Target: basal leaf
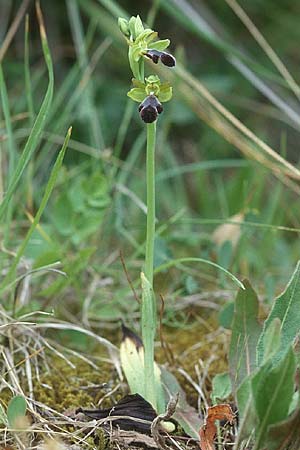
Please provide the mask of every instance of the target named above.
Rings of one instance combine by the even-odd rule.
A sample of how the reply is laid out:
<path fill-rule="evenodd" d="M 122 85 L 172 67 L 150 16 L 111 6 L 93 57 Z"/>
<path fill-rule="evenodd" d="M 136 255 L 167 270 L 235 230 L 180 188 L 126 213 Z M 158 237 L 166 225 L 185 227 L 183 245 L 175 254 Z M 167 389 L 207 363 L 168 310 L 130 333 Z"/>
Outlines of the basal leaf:
<path fill-rule="evenodd" d="M 161 376 L 164 387 L 167 393 L 167 398 L 169 399 L 173 396 L 179 393 L 179 398 L 175 413 L 173 417 L 182 427 L 187 434 L 195 439 L 199 439 L 199 430 L 202 423 L 196 410 L 191 406 L 187 403 L 185 393 L 174 376 L 174 375 L 162 367 L 161 370 Z"/>
<path fill-rule="evenodd" d="M 213 378 L 212 383 L 212 392 L 211 396 L 213 403 L 213 404 L 217 404 L 217 400 L 223 400 L 225 399 L 231 394 L 232 390 L 231 382 L 229 374 L 227 372 L 219 374 L 218 374 Z"/>
<path fill-rule="evenodd" d="M 261 450 L 265 449 L 265 441 L 268 427 L 284 420 L 287 419 L 289 407 L 294 393 L 294 381 L 296 366 L 295 356 L 291 346 L 284 356 L 277 365 L 273 365 L 271 360 L 261 367 L 254 376 L 251 383 L 252 392 L 254 400 L 255 408 L 259 421 L 256 430 L 255 450 Z"/>
<path fill-rule="evenodd" d="M 14 428 L 17 424 L 19 419 L 25 416 L 26 410 L 26 402 L 24 397 L 20 395 L 13 397 L 10 401 L 8 405 L 7 412 L 7 416 L 9 425 Z"/>
<path fill-rule="evenodd" d="M 281 320 L 281 341 L 279 350 L 276 354 L 276 361 L 279 361 L 280 359 L 285 353 L 300 331 L 300 261 L 299 261 L 293 274 L 284 292 L 276 299 L 272 309 L 266 321 L 265 322 L 263 331 L 258 343 L 257 354 L 257 360 L 260 365 L 264 357 L 265 349 L 265 334 L 274 319 L 277 318 Z"/>
<path fill-rule="evenodd" d="M 245 290 L 240 289 L 236 298 L 235 305 L 234 317 L 232 325 L 232 333 L 229 354 L 229 367 L 233 388 L 233 392 L 235 392 L 244 379 L 252 373 L 256 367 L 256 347 L 261 331 L 261 326 L 258 321 L 258 298 L 250 284 L 247 280 L 244 282 Z"/>
<path fill-rule="evenodd" d="M 237 390 L 237 394 L 236 395 L 239 414 L 239 430 L 236 442 L 235 448 L 240 448 L 241 442 L 245 439 L 249 437 L 255 428 L 257 421 L 257 416 L 254 405 L 254 401 L 251 388 L 251 380 L 254 375 L 250 375 L 250 376 L 246 378 Z"/>
<path fill-rule="evenodd" d="M 258 361 L 258 365 L 264 364 L 269 359 L 273 357 L 277 353 L 280 346 L 281 330 L 281 322 L 279 318 L 274 318 L 270 325 L 262 335 L 263 349 L 263 355 L 261 355 L 263 359 Z"/>
<path fill-rule="evenodd" d="M 284 450 L 288 448 L 290 450 L 298 450 L 300 447 L 300 407 L 286 420 L 276 424 L 269 427 L 267 436 L 266 441 L 266 446 L 268 450 Z"/>

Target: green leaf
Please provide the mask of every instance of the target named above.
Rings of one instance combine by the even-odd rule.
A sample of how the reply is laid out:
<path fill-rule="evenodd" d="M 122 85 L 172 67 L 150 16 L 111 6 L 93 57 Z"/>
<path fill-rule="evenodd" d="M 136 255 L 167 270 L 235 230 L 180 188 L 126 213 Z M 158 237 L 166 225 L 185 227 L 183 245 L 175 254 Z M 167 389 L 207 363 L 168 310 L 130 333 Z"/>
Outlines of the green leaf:
<path fill-rule="evenodd" d="M 244 283 L 245 290 L 239 290 L 235 303 L 235 308 L 234 317 L 232 325 L 232 333 L 229 354 L 229 369 L 232 381 L 233 392 L 235 392 L 244 379 L 252 373 L 256 367 L 256 347 L 261 331 L 261 326 L 257 320 L 258 312 L 258 299 L 256 294 L 249 282 L 246 279 Z"/>
<path fill-rule="evenodd" d="M 32 155 L 37 147 L 49 113 L 52 101 L 54 82 L 53 68 L 50 51 L 48 45 L 46 34 L 42 21 L 40 9 L 39 7 L 37 8 L 40 27 L 40 33 L 44 58 L 47 66 L 49 80 L 47 90 L 35 121 L 23 151 L 18 160 L 17 165 L 11 177 L 3 199 L 0 205 L 0 219 L 2 218 L 16 189 L 17 186 L 27 166 Z"/>
<path fill-rule="evenodd" d="M 272 358 L 277 353 L 280 346 L 281 330 L 281 322 L 279 318 L 274 318 L 270 325 L 262 335 L 262 340 L 263 346 L 262 344 L 263 352 L 262 359 L 256 362 L 261 365 L 267 362 L 267 360 Z"/>
<path fill-rule="evenodd" d="M 279 361 L 280 359 L 300 332 L 300 261 L 299 261 L 293 274 L 284 292 L 276 299 L 271 311 L 266 321 L 265 320 L 263 331 L 258 343 L 257 354 L 257 360 L 260 365 L 262 361 L 265 353 L 264 345 L 265 347 L 265 334 L 274 319 L 277 318 L 281 320 L 281 341 L 279 350 L 276 355 L 276 361 Z"/>
<path fill-rule="evenodd" d="M 168 39 L 164 39 L 166 40 L 159 40 L 151 44 L 151 49 L 154 49 L 158 51 L 162 51 L 166 49 L 170 44 L 170 40 Z"/>
<path fill-rule="evenodd" d="M 132 393 L 138 393 L 145 398 L 144 369 L 144 349 L 140 342 L 139 338 L 135 336 L 133 332 L 125 334 L 120 346 L 120 355 L 121 365 Z"/>
<path fill-rule="evenodd" d="M 294 450 L 298 450 L 300 447 L 300 409 L 298 408 L 293 415 L 286 420 L 276 424 L 269 427 L 266 439 L 266 448 L 269 450 L 283 450 L 287 449 Z"/>
<path fill-rule="evenodd" d="M 232 392 L 231 381 L 229 374 L 227 372 L 219 374 L 218 374 L 213 378 L 212 383 L 212 392 L 211 396 L 213 404 L 217 404 L 217 400 L 223 400 L 227 398 L 231 393 Z"/>
<path fill-rule="evenodd" d="M 257 421 L 257 416 L 255 408 L 254 403 L 251 387 L 251 381 L 254 375 L 251 375 L 245 379 L 242 384 L 238 387 L 236 395 L 239 414 L 239 426 L 238 435 L 236 443 L 236 448 L 240 448 L 241 442 L 245 439 L 249 437 L 255 428 Z"/>
<path fill-rule="evenodd" d="M 20 395 L 13 397 L 8 404 L 7 413 L 8 422 L 11 427 L 14 428 L 18 422 L 19 418 L 25 417 L 26 409 L 26 402 L 24 397 Z"/>
<path fill-rule="evenodd" d="M 262 450 L 267 446 L 265 441 L 268 427 L 281 421 L 287 419 L 289 408 L 294 392 L 294 381 L 296 366 L 296 361 L 294 353 L 291 347 L 275 367 L 270 360 L 263 366 L 259 370 L 253 378 L 251 383 L 253 396 L 255 407 L 259 422 L 256 431 L 255 450 Z"/>
<path fill-rule="evenodd" d="M 150 402 L 155 409 L 160 413 L 164 412 L 165 404 L 164 397 L 162 394 L 162 389 L 160 381 L 160 374 L 155 373 L 154 362 L 154 342 L 156 331 L 156 302 L 151 285 L 142 271 L 141 275 L 142 293 L 142 311 L 141 315 L 142 319 L 142 337 L 145 355 L 144 360 L 145 394 L 145 399 Z"/>
<path fill-rule="evenodd" d="M 183 258 L 173 259 L 155 268 L 155 273 L 158 273 L 167 269 L 174 266 L 180 265 L 181 263 L 192 262 L 197 262 L 209 265 L 214 267 L 221 271 L 222 271 L 227 274 L 229 278 L 235 282 L 241 289 L 245 289 L 243 283 L 238 280 L 234 275 L 219 265 L 209 260 L 203 259 L 204 258 L 190 257 L 185 257 Z"/>
<path fill-rule="evenodd" d="M 168 396 L 168 400 L 172 397 L 179 393 L 179 398 L 175 413 L 173 417 L 181 426 L 188 435 L 196 439 L 199 439 L 199 430 L 201 425 L 201 421 L 197 412 L 193 407 L 188 404 L 186 399 L 186 395 L 183 389 L 182 389 L 174 375 L 165 369 L 163 367 L 161 370 L 161 375 L 162 381 Z"/>
<path fill-rule="evenodd" d="M 71 127 L 70 127 L 65 138 L 62 148 L 59 153 L 52 169 L 39 207 L 28 231 L 21 244 L 6 276 L 0 287 L 0 288 L 5 287 L 12 277 L 17 266 L 21 258 L 24 253 L 32 235 L 40 221 L 40 220 L 45 209 L 51 194 L 55 186 L 58 174 L 62 165 L 64 157 L 68 144 L 71 134 Z"/>
<path fill-rule="evenodd" d="M 131 98 L 133 100 L 140 103 L 145 99 L 146 95 L 145 90 L 140 88 L 132 88 L 127 94 L 127 96 Z"/>
<path fill-rule="evenodd" d="M 232 329 L 232 324 L 234 316 L 234 309 L 235 303 L 234 301 L 230 301 L 223 306 L 219 313 L 218 318 L 220 326 L 221 326 L 226 329 Z"/>

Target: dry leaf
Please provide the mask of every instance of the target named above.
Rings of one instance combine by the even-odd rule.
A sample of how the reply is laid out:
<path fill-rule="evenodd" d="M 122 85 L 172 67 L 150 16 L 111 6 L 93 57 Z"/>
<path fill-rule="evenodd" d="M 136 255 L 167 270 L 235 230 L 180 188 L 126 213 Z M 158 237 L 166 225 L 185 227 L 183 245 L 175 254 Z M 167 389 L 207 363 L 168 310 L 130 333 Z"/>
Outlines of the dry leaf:
<path fill-rule="evenodd" d="M 233 248 L 235 248 L 239 240 L 241 233 L 241 228 L 239 224 L 244 220 L 244 213 L 239 213 L 231 217 L 227 220 L 234 223 L 225 223 L 217 227 L 214 231 L 212 235 L 212 239 L 214 243 L 218 246 L 222 246 L 226 241 L 230 241 Z"/>
<path fill-rule="evenodd" d="M 229 404 L 220 404 L 208 408 L 206 419 L 204 425 L 200 428 L 199 433 L 200 442 L 199 444 L 201 450 L 215 450 L 214 440 L 217 430 L 215 423 L 216 420 L 226 420 L 232 423 L 234 419 L 234 415 L 231 408 Z"/>

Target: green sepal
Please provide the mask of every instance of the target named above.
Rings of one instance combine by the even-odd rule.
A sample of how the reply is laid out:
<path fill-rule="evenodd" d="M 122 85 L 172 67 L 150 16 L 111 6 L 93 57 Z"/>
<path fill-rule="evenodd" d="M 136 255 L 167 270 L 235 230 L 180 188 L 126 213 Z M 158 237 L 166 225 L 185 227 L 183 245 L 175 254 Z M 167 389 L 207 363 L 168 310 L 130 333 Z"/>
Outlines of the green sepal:
<path fill-rule="evenodd" d="M 145 99 L 145 90 L 140 88 L 132 88 L 127 94 L 127 96 L 131 98 L 133 100 L 140 103 Z"/>
<path fill-rule="evenodd" d="M 139 80 L 135 78 L 132 78 L 132 83 L 135 88 L 139 88 L 144 90 L 145 92 L 145 84 Z"/>
<path fill-rule="evenodd" d="M 151 29 L 145 29 L 136 39 L 136 43 L 138 43 L 144 40 L 146 44 L 148 44 L 158 37 L 158 33 L 154 31 Z"/>
<path fill-rule="evenodd" d="M 167 83 L 163 83 L 165 84 L 161 85 L 160 90 L 158 94 L 158 100 L 161 102 L 165 102 L 169 101 L 172 97 L 173 92 L 172 87 Z"/>
<path fill-rule="evenodd" d="M 128 24 L 129 29 L 130 33 L 130 34 L 134 41 L 136 39 L 135 28 L 136 17 L 132 16 L 129 21 Z"/>
<path fill-rule="evenodd" d="M 156 50 L 158 51 L 162 51 L 166 49 L 170 44 L 170 40 L 169 39 L 165 39 L 163 40 L 159 40 L 151 45 L 151 48 Z"/>
<path fill-rule="evenodd" d="M 143 24 L 141 20 L 139 15 L 137 15 L 135 22 L 135 34 L 136 38 L 145 31 L 144 30 Z"/>

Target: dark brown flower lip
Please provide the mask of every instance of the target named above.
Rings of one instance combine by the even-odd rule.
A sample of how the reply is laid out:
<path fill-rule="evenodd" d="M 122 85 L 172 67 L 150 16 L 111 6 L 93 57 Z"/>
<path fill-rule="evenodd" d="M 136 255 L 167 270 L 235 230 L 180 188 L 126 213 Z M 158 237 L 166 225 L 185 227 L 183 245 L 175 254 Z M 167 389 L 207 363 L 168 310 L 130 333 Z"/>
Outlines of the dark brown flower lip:
<path fill-rule="evenodd" d="M 156 64 L 157 64 L 159 60 L 165 65 L 169 67 L 174 67 L 176 64 L 176 60 L 174 56 L 166 52 L 160 51 L 153 49 L 149 49 L 145 55 L 145 56 L 149 58 Z"/>
<path fill-rule="evenodd" d="M 163 110 L 162 104 L 159 101 L 155 95 L 151 94 L 145 98 L 143 102 L 139 105 L 139 109 L 140 115 L 142 119 L 145 123 L 150 123 L 154 122 L 157 118 L 158 116 Z"/>

